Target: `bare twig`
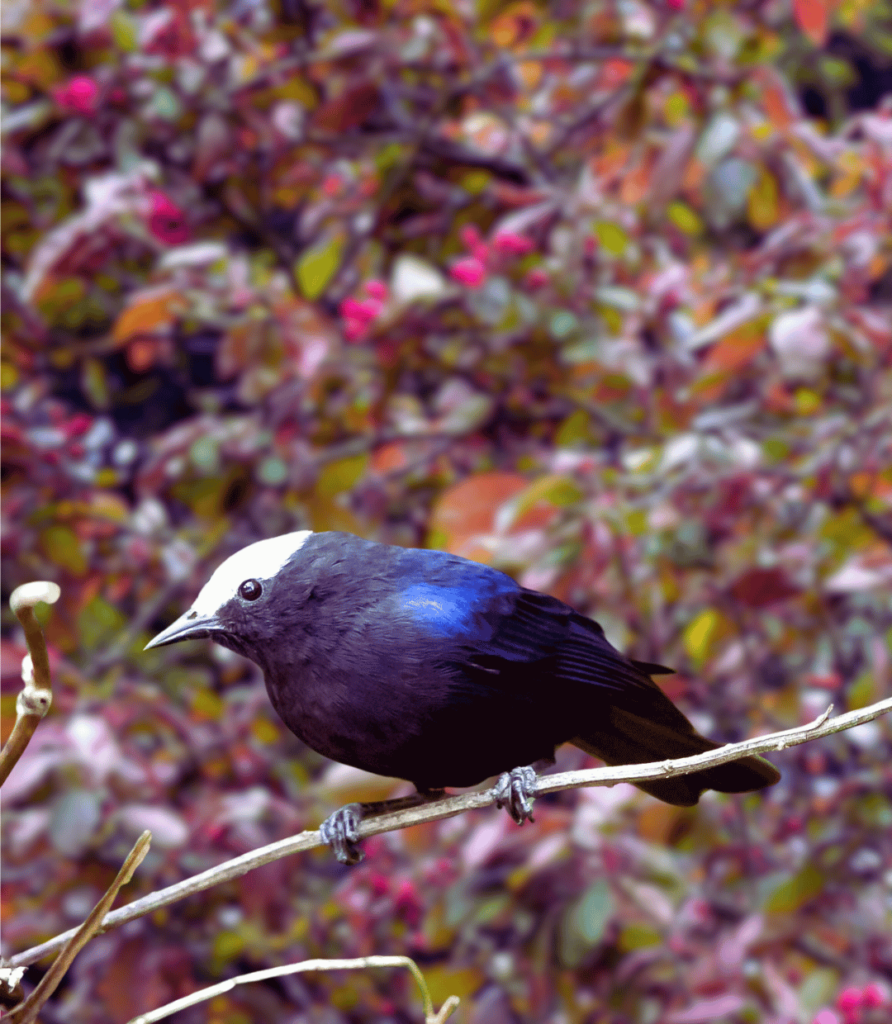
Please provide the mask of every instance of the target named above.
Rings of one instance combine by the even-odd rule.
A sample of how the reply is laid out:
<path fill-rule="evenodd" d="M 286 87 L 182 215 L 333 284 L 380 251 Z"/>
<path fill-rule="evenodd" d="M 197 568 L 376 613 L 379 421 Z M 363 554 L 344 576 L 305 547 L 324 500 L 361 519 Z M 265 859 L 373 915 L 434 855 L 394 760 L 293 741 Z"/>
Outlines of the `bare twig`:
<path fill-rule="evenodd" d="M 25 750 L 39 723 L 51 706 L 52 694 L 49 660 L 44 635 L 32 608 L 38 603 L 54 604 L 60 596 L 60 588 L 53 582 L 40 581 L 25 584 L 15 589 L 10 598 L 10 605 L 23 627 L 29 654 L 23 666 L 23 688 L 16 701 L 16 720 L 12 733 L 0 753 L 0 785 L 4 782 Z"/>
<path fill-rule="evenodd" d="M 82 925 L 71 934 L 57 958 L 31 994 L 3 1019 L 11 1024 L 32 1024 L 43 1005 L 56 989 L 79 951 L 98 932 L 120 889 L 128 882 L 148 851 L 152 834 L 146 830 L 137 841 L 105 895 L 101 898 Z"/>
<path fill-rule="evenodd" d="M 21 983 L 21 979 L 26 969 L 22 967 L 12 969 L 4 957 L 0 957 L 0 1004 L 5 1008 L 10 1008 L 16 1005 L 24 999 L 24 994 Z"/>
<path fill-rule="evenodd" d="M 352 970 L 379 967 L 406 967 L 412 972 L 422 992 L 426 1024 L 442 1024 L 459 1004 L 459 998 L 453 995 L 448 998 L 439 1012 L 435 1013 L 429 991 L 421 971 L 412 959 L 402 956 L 372 956 L 349 959 L 314 959 L 249 973 L 203 989 L 166 1005 L 133 1018 L 128 1024 L 154 1024 L 181 1010 L 229 992 L 238 985 L 252 983 L 301 972 L 325 970 Z"/>
<path fill-rule="evenodd" d="M 892 697 L 864 708 L 831 718 L 829 709 L 813 722 L 787 730 L 743 741 L 690 757 L 644 764 L 590 769 L 544 776 L 537 779 L 536 790 L 539 794 L 571 788 L 653 780 L 685 774 L 732 761 L 746 755 L 780 750 L 855 727 L 892 711 Z M 101 930 L 106 931 L 209 888 L 243 875 L 256 868 L 291 854 L 323 845 L 319 831 L 306 831 L 235 858 L 167 888 L 148 895 L 107 915 Z M 491 806 L 496 800 L 495 791 L 489 789 L 450 796 L 419 806 L 366 817 L 359 825 L 360 838 L 455 816 L 466 811 Z M 61 947 L 72 934 L 68 932 L 9 958 L 12 967 L 31 964 Z"/>

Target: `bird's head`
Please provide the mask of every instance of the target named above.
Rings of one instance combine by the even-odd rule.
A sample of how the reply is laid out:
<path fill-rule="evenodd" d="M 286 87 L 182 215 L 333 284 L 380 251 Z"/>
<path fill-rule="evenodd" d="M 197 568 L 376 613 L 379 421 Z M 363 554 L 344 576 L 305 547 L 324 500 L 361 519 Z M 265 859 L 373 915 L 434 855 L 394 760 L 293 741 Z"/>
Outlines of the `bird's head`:
<path fill-rule="evenodd" d="M 263 644 L 275 636 L 282 617 L 283 604 L 280 598 L 274 611 L 272 607 L 277 590 L 298 585 L 297 555 L 308 539 L 313 535 L 312 531 L 300 531 L 256 542 L 233 554 L 219 566 L 201 590 L 190 608 L 146 645 L 146 650 L 190 639 L 208 638 L 255 659 Z"/>

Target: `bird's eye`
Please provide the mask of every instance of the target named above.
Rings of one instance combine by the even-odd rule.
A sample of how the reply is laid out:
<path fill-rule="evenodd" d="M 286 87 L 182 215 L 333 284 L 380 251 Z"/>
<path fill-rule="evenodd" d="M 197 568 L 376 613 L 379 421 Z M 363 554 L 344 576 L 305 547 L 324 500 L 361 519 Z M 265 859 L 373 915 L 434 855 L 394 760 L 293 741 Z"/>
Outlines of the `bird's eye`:
<path fill-rule="evenodd" d="M 263 587 L 257 579 L 248 579 L 240 584 L 238 591 L 239 596 L 248 601 L 255 601 L 261 596 Z"/>

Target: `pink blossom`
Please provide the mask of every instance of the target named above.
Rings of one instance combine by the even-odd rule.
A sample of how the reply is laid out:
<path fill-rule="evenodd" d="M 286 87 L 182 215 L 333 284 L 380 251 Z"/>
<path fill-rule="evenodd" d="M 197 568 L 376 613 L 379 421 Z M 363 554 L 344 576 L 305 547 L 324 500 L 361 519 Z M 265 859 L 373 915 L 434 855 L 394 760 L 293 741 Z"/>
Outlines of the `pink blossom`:
<path fill-rule="evenodd" d="M 712 910 L 710 904 L 705 900 L 701 898 L 695 898 L 690 901 L 689 908 L 689 912 L 692 919 L 700 923 L 708 922 L 712 916 Z"/>
<path fill-rule="evenodd" d="M 486 268 L 483 262 L 475 256 L 459 259 L 450 269 L 450 274 L 453 279 L 470 288 L 478 288 L 483 284 L 486 278 Z"/>
<path fill-rule="evenodd" d="M 511 255 L 524 255 L 533 250 L 534 244 L 532 240 L 522 235 L 513 232 L 503 231 L 497 232 L 493 240 L 493 245 L 496 250 L 501 253 Z"/>
<path fill-rule="evenodd" d="M 364 324 L 368 324 L 374 319 L 377 314 L 377 310 L 367 301 L 348 297 L 342 301 L 339 312 L 342 318 L 356 320 Z"/>
<path fill-rule="evenodd" d="M 459 232 L 460 239 L 467 249 L 472 251 L 475 247 L 483 242 L 481 234 L 478 228 L 474 224 L 469 224 L 462 227 Z"/>
<path fill-rule="evenodd" d="M 876 983 L 870 983 L 864 987 L 861 994 L 862 1005 L 869 1008 L 874 1008 L 883 1006 L 886 1002 L 886 997 L 881 987 Z"/>
<path fill-rule="evenodd" d="M 384 300 L 387 294 L 386 285 L 381 281 L 373 280 L 366 283 L 365 288 L 370 297 L 363 300 L 349 297 L 343 300 L 340 306 L 339 312 L 344 322 L 344 333 L 347 340 L 353 342 L 359 341 L 364 337 L 373 321 L 380 315 L 384 308 Z"/>
<path fill-rule="evenodd" d="M 69 80 L 65 85 L 53 90 L 53 97 L 59 106 L 67 110 L 87 115 L 94 113 L 98 105 L 99 88 L 94 79 L 86 75 L 78 75 Z"/>
<path fill-rule="evenodd" d="M 344 335 L 347 341 L 352 342 L 358 342 L 365 336 L 367 329 L 367 324 L 358 320 L 352 319 L 346 319 L 344 322 Z"/>
<path fill-rule="evenodd" d="M 377 896 L 385 895 L 390 889 L 390 882 L 388 876 L 380 872 L 376 872 L 371 875 L 371 886 L 373 893 Z"/>
<path fill-rule="evenodd" d="M 839 1015 L 834 1011 L 825 1007 L 817 1013 L 813 1019 L 812 1024 L 842 1024 Z"/>
<path fill-rule="evenodd" d="M 377 279 L 373 279 L 365 283 L 365 288 L 366 292 L 370 297 L 383 303 L 386 299 L 388 295 L 388 288 L 384 281 Z"/>
<path fill-rule="evenodd" d="M 91 417 L 84 413 L 76 413 L 62 426 L 66 436 L 69 440 L 75 437 L 78 437 L 86 433 L 92 425 L 93 421 Z"/>
<path fill-rule="evenodd" d="M 489 248 L 475 225 L 466 225 L 460 230 L 459 235 L 463 243 L 472 257 L 485 264 L 489 256 Z"/>
<path fill-rule="evenodd" d="M 397 907 L 407 904 L 412 904 L 417 903 L 417 895 L 416 888 L 413 881 L 409 879 L 405 879 L 399 884 L 395 900 Z"/>
<path fill-rule="evenodd" d="M 838 1008 L 847 1014 L 854 1010 L 859 1008 L 862 1004 L 862 991 L 856 987 L 847 987 L 839 993 L 836 1000 L 836 1004 Z"/>
<path fill-rule="evenodd" d="M 547 272 L 541 268 L 533 268 L 526 274 L 526 283 L 529 288 L 538 288 L 548 283 L 549 278 Z"/>
<path fill-rule="evenodd" d="M 411 880 L 407 879 L 400 882 L 394 901 L 397 912 L 414 927 L 420 918 L 421 906 L 415 885 Z"/>
<path fill-rule="evenodd" d="M 159 190 L 151 190 L 150 197 L 149 229 L 158 240 L 169 245 L 175 245 L 186 241 L 189 236 L 189 232 L 184 212 L 163 192 Z"/>

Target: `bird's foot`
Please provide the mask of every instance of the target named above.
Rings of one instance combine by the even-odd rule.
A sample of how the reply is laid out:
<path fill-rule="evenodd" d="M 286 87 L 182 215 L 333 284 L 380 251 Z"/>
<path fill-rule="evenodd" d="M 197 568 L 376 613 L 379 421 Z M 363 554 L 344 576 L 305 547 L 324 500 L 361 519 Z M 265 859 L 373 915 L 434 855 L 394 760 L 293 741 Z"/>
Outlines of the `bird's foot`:
<path fill-rule="evenodd" d="M 321 825 L 319 831 L 324 842 L 330 846 L 337 860 L 343 864 L 354 865 L 362 861 L 364 854 L 358 845 L 359 841 L 358 827 L 363 815 L 363 806 L 359 803 L 349 803 L 332 813 Z"/>
<path fill-rule="evenodd" d="M 493 789 L 498 808 L 506 807 L 513 820 L 519 825 L 528 820 L 533 821 L 532 810 L 536 792 L 537 773 L 532 766 L 517 767 L 501 775 Z"/>
<path fill-rule="evenodd" d="M 338 861 L 345 864 L 354 865 L 363 860 L 364 854 L 358 845 L 359 841 L 358 826 L 368 816 L 373 816 L 417 806 L 441 799 L 445 793 L 443 789 L 424 789 L 406 796 L 376 802 L 352 803 L 347 804 L 331 814 L 322 824 L 319 831 L 324 842 L 331 847 Z"/>

